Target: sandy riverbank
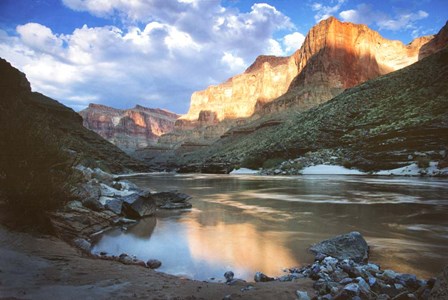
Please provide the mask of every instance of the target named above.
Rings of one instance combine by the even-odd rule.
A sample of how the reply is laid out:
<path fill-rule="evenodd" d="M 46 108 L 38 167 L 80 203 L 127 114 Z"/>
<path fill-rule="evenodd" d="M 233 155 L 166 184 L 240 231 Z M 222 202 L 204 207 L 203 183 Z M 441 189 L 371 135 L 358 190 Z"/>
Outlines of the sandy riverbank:
<path fill-rule="evenodd" d="M 62 241 L 50 235 L 37 235 L 32 233 L 16 231 L 4 225 L 0 225 L 0 299 L 10 298 L 23 299 L 124 299 L 132 298 L 149 299 L 222 299 L 227 295 L 231 295 L 231 299 L 294 299 L 297 288 L 307 292 L 313 296 L 312 281 L 308 279 L 303 279 L 296 282 L 240 283 L 230 286 L 225 284 L 201 282 L 176 277 L 138 266 L 124 265 L 118 262 L 96 259 L 89 257 Z M 240 291 L 251 284 L 254 288 Z"/>

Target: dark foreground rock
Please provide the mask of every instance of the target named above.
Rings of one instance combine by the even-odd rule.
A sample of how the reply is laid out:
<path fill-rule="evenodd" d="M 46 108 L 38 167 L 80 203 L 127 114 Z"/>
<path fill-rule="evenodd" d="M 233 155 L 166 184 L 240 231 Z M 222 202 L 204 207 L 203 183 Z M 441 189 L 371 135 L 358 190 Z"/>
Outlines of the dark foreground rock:
<path fill-rule="evenodd" d="M 126 201 L 126 200 L 122 202 L 122 211 L 124 215 L 128 217 L 137 219 L 153 215 L 156 210 L 156 202 L 154 198 L 148 193 L 141 193 L 137 195 L 132 195 L 132 200 L 133 201 Z"/>
<path fill-rule="evenodd" d="M 309 250 L 318 255 L 319 253 L 334 257 L 338 259 L 351 259 L 356 262 L 367 261 L 368 257 L 368 244 L 359 232 L 350 232 L 350 233 L 342 235 L 337 236 L 333 238 L 320 242 L 312 246 Z"/>

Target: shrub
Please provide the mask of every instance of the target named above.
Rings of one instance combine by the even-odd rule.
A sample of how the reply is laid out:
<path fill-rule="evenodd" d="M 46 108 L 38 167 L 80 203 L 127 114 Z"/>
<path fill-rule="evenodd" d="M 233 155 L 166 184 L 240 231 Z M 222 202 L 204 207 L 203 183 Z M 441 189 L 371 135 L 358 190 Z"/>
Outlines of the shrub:
<path fill-rule="evenodd" d="M 252 169 L 259 169 L 263 164 L 263 160 L 256 156 L 249 156 L 244 159 L 241 164 L 242 167 Z"/>
<path fill-rule="evenodd" d="M 283 162 L 286 160 L 283 158 L 270 158 L 265 161 L 262 166 L 264 170 L 265 169 L 269 169 L 274 168 L 278 166 Z"/>
<path fill-rule="evenodd" d="M 417 166 L 420 168 L 425 169 L 429 167 L 430 165 L 430 159 L 427 157 L 418 157 L 416 160 Z"/>
<path fill-rule="evenodd" d="M 54 209 L 69 199 L 71 187 L 72 165 L 74 161 L 64 149 L 61 140 L 52 134 L 45 124 L 45 120 L 40 120 L 33 116 L 25 116 L 13 118 L 3 118 L 4 113 L 0 122 L 2 130 L 0 160 L 0 188 L 2 196 L 10 208 L 19 212 L 25 218 L 36 219 L 42 219 L 46 211 Z"/>

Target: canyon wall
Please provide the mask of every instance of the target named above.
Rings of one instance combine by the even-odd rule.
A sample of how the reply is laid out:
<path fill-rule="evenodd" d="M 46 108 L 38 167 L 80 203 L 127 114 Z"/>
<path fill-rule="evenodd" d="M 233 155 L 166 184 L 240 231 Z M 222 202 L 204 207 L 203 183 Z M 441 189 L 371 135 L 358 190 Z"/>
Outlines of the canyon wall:
<path fill-rule="evenodd" d="M 341 21 L 331 17 L 314 26 L 307 35 L 303 45 L 292 55 L 288 57 L 260 56 L 244 73 L 237 75 L 218 85 L 211 86 L 204 90 L 193 93 L 188 113 L 177 120 L 173 131 L 159 139 L 163 143 L 180 146 L 184 143 L 209 144 L 215 141 L 230 128 L 247 123 L 249 118 L 253 119 L 292 109 L 299 111 L 303 111 L 318 105 L 331 99 L 347 89 L 366 81 L 402 68 L 414 63 L 421 58 L 437 51 L 446 43 L 446 35 L 419 37 L 406 46 L 402 42 L 385 39 L 377 32 L 365 26 Z"/>
<path fill-rule="evenodd" d="M 89 107 L 79 112 L 83 119 L 83 123 L 86 128 L 94 131 L 107 140 L 116 145 L 123 150 L 130 152 L 155 144 L 161 135 L 169 132 L 173 129 L 175 120 L 180 116 L 165 110 L 148 108 L 138 105 L 131 109 L 121 110 L 98 104 L 90 104 Z"/>

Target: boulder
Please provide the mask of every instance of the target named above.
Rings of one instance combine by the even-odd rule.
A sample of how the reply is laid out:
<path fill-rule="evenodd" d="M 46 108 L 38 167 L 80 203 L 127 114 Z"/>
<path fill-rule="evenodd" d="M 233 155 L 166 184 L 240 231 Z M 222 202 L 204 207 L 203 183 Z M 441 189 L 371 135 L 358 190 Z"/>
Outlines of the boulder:
<path fill-rule="evenodd" d="M 437 300 L 448 299 L 448 266 L 446 266 L 443 271 L 438 277 L 430 293 L 430 300 Z"/>
<path fill-rule="evenodd" d="M 155 193 L 150 196 L 156 201 L 157 207 L 158 207 L 162 209 L 178 209 L 189 208 L 193 207 L 189 201 L 192 197 L 188 195 L 183 193 L 175 192 L 162 192 L 158 193 Z"/>
<path fill-rule="evenodd" d="M 113 199 L 111 200 L 106 200 L 105 209 L 109 210 L 119 215 L 123 212 L 122 211 L 123 200 L 119 199 Z"/>
<path fill-rule="evenodd" d="M 335 237 L 318 243 L 312 246 L 309 250 L 316 254 L 322 253 L 328 256 L 334 257 L 340 260 L 347 259 L 351 259 L 356 262 L 360 262 L 367 261 L 368 257 L 368 252 L 369 248 L 367 243 L 360 233 L 356 231 L 341 235 Z"/>
<path fill-rule="evenodd" d="M 141 194 L 127 196 L 122 198 L 124 200 L 122 204 L 122 213 L 127 217 L 135 219 L 144 218 L 142 217 L 150 216 L 154 214 L 156 210 L 156 203 L 155 199 L 145 193 L 139 193 Z M 131 200 L 131 196 L 133 201 L 131 202 L 125 200 Z"/>
<path fill-rule="evenodd" d="M 105 209 L 105 208 L 98 199 L 90 198 L 88 198 L 82 201 L 83 206 L 92 210 L 95 211 L 99 212 Z"/>

